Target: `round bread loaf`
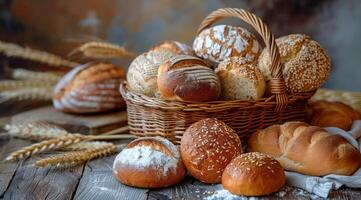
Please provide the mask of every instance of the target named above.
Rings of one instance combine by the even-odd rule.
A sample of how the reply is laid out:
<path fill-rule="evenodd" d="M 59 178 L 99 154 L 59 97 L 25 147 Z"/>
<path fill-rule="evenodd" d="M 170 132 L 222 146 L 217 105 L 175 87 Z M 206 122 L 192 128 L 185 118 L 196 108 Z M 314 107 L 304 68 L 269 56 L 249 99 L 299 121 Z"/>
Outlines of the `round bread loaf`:
<path fill-rule="evenodd" d="M 209 67 L 200 59 L 195 57 L 183 55 L 175 56 L 162 64 L 161 65 L 158 71 L 158 78 L 157 82 L 159 91 L 161 97 L 167 100 L 194 101 L 208 101 L 215 100 L 219 97 L 221 90 L 221 86 L 218 77 L 213 70 Z"/>
<path fill-rule="evenodd" d="M 222 99 L 229 100 L 235 100 L 239 99 L 244 100 L 255 100 L 259 98 L 263 97 L 265 90 L 265 81 L 263 76 L 259 69 L 251 63 L 239 57 L 233 57 L 223 60 L 218 66 L 215 70 L 221 82 L 222 88 Z"/>
<path fill-rule="evenodd" d="M 285 173 L 283 168 L 278 161 L 265 154 L 254 152 L 250 153 L 246 153 L 239 156 L 231 161 L 224 171 L 222 177 L 222 184 L 224 188 L 228 190 L 232 193 L 239 195 L 252 196 L 261 196 L 270 194 L 278 191 L 285 186 Z"/>
<path fill-rule="evenodd" d="M 184 164 L 191 175 L 197 179 L 205 183 L 219 183 L 221 180 L 221 176 L 225 168 L 231 160 L 241 154 L 242 150 L 241 146 L 241 142 L 235 131 L 223 122 L 214 118 L 206 118 L 208 119 L 203 119 L 191 125 L 184 133 L 181 140 L 181 156 Z"/>
<path fill-rule="evenodd" d="M 161 43 L 152 48 L 151 50 L 156 50 L 163 49 L 171 52 L 178 55 L 189 55 L 193 56 L 194 54 L 193 49 L 189 46 L 183 43 L 176 41 L 165 41 Z"/>
<path fill-rule="evenodd" d="M 125 106 L 125 103 L 119 91 L 119 86 L 122 81 L 124 81 L 125 73 L 123 69 L 119 68 L 112 64 L 108 63 L 93 62 L 87 64 L 81 65 L 73 69 L 64 76 L 57 84 L 54 89 L 53 104 L 54 108 L 63 112 L 84 114 L 87 113 L 95 113 L 108 111 L 118 109 Z"/>
<path fill-rule="evenodd" d="M 131 186 L 143 188 L 158 188 L 173 185 L 181 181 L 184 177 L 186 172 L 183 164 L 181 160 L 178 148 L 168 140 L 158 137 L 150 138 L 152 137 L 143 137 L 135 140 L 128 144 L 127 147 L 118 154 L 114 161 L 113 168 L 113 175 L 122 183 Z"/>
<path fill-rule="evenodd" d="M 196 55 L 202 58 L 207 59 L 214 62 L 220 62 L 227 58 L 236 56 L 238 57 L 242 57 L 247 60 L 253 62 L 257 59 L 261 52 L 261 48 L 255 36 L 245 29 L 238 27 L 226 25 L 218 25 L 206 29 L 201 32 L 196 37 L 193 44 L 193 48 Z"/>
<path fill-rule="evenodd" d="M 281 62 L 283 65 L 283 74 L 286 84 L 287 91 L 293 93 L 298 93 L 314 91 L 318 88 L 327 80 L 330 70 L 330 60 L 324 49 L 316 42 L 308 36 L 300 34 L 292 34 L 276 39 L 277 46 L 278 45 L 281 57 Z M 261 70 L 267 81 L 271 79 L 269 52 L 265 49 L 264 49 L 258 60 L 258 68 Z"/>
<path fill-rule="evenodd" d="M 162 49 L 156 50 L 147 52 L 140 55 L 132 61 L 130 65 L 127 73 L 127 77 L 128 89 L 131 91 L 149 96 L 154 97 L 158 96 L 157 79 L 158 69 L 161 63 L 167 60 L 176 55 L 169 51 Z"/>

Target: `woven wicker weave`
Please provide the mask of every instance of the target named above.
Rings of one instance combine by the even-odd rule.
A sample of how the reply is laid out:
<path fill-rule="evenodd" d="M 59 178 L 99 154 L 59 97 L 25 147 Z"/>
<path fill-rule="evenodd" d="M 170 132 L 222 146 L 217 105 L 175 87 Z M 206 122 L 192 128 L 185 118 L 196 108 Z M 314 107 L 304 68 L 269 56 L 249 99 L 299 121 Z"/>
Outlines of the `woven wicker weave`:
<path fill-rule="evenodd" d="M 225 8 L 214 11 L 204 19 L 199 28 L 197 33 L 210 26 L 217 20 L 228 17 L 236 17 L 248 23 L 259 33 L 271 55 L 271 73 L 273 78 L 270 81 L 272 96 L 268 98 L 264 98 L 253 101 L 236 100 L 232 101 L 196 102 L 172 102 L 150 97 L 132 92 L 127 90 L 126 82 L 119 87 L 123 97 L 127 104 L 128 118 L 128 123 L 130 127 L 130 133 L 139 136 L 162 136 L 178 144 L 181 137 L 186 128 L 193 123 L 201 119 L 209 117 L 215 117 L 222 120 L 236 130 L 240 137 L 246 137 L 251 133 L 258 129 L 264 128 L 270 125 L 291 120 L 303 120 L 306 102 L 314 93 L 291 94 L 286 94 L 285 85 L 282 75 L 282 71 L 279 52 L 274 37 L 266 25 L 256 16 L 242 9 L 229 8 Z"/>

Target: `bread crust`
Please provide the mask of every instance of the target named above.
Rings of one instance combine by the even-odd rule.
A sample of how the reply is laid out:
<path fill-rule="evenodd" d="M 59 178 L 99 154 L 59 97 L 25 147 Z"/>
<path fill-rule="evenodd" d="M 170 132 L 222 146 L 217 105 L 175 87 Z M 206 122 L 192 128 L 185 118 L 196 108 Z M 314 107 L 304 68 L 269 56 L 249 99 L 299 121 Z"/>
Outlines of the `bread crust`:
<path fill-rule="evenodd" d="M 169 40 L 170 41 L 164 41 L 160 43 L 152 48 L 151 49 L 152 51 L 162 49 L 173 52 L 174 54 L 181 55 L 188 55 L 193 56 L 195 55 L 192 48 L 186 44 L 177 41 L 173 41 Z"/>

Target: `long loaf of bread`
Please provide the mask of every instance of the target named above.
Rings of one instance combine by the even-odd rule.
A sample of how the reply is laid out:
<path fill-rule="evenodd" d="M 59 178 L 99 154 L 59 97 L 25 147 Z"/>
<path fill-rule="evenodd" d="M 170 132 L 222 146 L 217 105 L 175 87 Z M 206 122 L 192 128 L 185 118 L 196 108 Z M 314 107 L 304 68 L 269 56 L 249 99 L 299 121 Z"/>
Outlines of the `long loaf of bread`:
<path fill-rule="evenodd" d="M 251 135 L 248 142 L 248 151 L 254 151 L 268 154 L 278 160 L 286 170 L 293 171 L 309 175 L 320 176 L 329 174 L 350 175 L 356 171 L 360 166 L 361 160 L 361 156 L 358 150 L 345 139 L 341 136 L 337 135 L 332 135 L 322 128 L 308 125 L 308 124 L 301 122 L 288 122 L 281 125 L 274 125 L 262 130 L 258 131 Z"/>

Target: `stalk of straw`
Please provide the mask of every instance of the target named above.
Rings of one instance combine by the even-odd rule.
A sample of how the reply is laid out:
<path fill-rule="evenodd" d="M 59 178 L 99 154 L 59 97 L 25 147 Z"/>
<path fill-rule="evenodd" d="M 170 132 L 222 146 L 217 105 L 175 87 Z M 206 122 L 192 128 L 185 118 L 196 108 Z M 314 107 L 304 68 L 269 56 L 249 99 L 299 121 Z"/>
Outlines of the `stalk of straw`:
<path fill-rule="evenodd" d="M 67 60 L 64 59 L 58 56 L 45 52 L 33 49 L 26 47 L 22 47 L 16 44 L 3 42 L 4 41 L 0 41 L 0 53 L 2 53 L 9 57 L 17 57 L 30 60 L 35 61 L 46 64 L 52 66 L 59 66 L 74 67 L 80 64 Z"/>
<path fill-rule="evenodd" d="M 5 91 L 0 93 L 0 97 L 3 99 L 0 99 L 0 103 L 12 100 L 14 101 L 31 100 L 38 100 L 51 101 L 52 99 L 53 88 L 51 87 L 40 87 L 42 88 L 36 87 L 32 87 L 34 88 L 29 88 L 21 89 L 13 91 Z"/>
<path fill-rule="evenodd" d="M 16 69 L 12 70 L 12 75 L 11 73 L 12 78 L 16 79 L 27 80 L 39 80 L 44 81 L 50 83 L 57 83 L 62 77 L 62 75 L 61 74 L 57 74 L 50 72 L 36 72 L 24 69 Z"/>
<path fill-rule="evenodd" d="M 27 88 L 34 88 L 39 87 L 37 88 L 48 87 L 54 87 L 54 86 L 56 82 L 47 82 L 43 80 L 1 80 L 0 83 L 0 91 L 11 90 L 15 90 Z"/>

